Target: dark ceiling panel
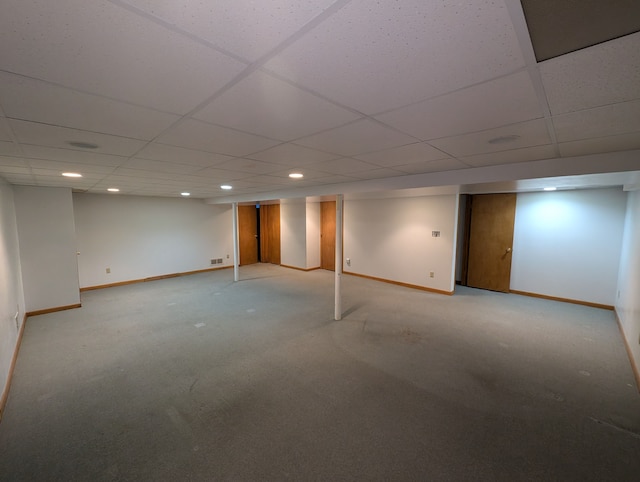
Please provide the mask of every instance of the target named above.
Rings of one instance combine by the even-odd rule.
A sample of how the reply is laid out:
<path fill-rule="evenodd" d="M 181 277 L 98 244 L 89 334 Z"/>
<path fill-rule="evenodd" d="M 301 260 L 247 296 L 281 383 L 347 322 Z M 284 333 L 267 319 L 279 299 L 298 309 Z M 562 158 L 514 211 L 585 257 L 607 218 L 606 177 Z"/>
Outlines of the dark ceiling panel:
<path fill-rule="evenodd" d="M 521 0 L 537 61 L 539 62 L 629 34 L 640 31 L 640 0 Z"/>

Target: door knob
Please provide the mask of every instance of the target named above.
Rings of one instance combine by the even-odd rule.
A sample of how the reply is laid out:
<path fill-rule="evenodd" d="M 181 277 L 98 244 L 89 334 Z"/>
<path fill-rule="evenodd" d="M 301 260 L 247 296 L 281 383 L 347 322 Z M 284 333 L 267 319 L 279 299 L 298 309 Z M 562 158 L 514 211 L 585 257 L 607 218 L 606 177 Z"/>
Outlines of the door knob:
<path fill-rule="evenodd" d="M 506 253 L 509 253 L 513 250 L 511 248 L 506 248 Z"/>

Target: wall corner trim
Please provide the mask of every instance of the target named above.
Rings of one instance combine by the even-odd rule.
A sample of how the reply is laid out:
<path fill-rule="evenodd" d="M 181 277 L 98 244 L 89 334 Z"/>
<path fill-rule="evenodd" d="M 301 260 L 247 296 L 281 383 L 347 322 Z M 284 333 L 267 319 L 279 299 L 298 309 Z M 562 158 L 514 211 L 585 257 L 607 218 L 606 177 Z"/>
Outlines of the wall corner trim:
<path fill-rule="evenodd" d="M 614 311 L 614 306 L 610 305 L 603 304 L 579 300 L 565 298 L 552 296 L 541 294 L 510 289 L 508 293 L 519 295 L 533 297 L 555 301 L 575 304 L 612 311 Z"/>
<path fill-rule="evenodd" d="M 289 265 L 281 264 L 280 265 L 281 267 L 291 269 L 307 272 L 321 269 L 321 266 L 309 268 L 303 268 Z"/>
<path fill-rule="evenodd" d="M 620 318 L 618 312 L 614 309 L 615 316 L 623 341 L 629 359 L 636 383 L 636 387 L 640 393 L 640 369 L 635 359 L 627 338 L 625 335 L 624 329 Z"/>
<path fill-rule="evenodd" d="M 376 281 L 383 282 L 400 286 L 419 290 L 433 293 L 451 296 L 455 293 L 455 290 L 450 291 L 440 290 L 423 286 L 406 283 L 362 274 L 357 273 L 353 272 L 348 272 L 344 271 L 343 274 L 359 277 Z"/>
<path fill-rule="evenodd" d="M 21 323 L 13 355 L 11 361 L 5 387 L 3 389 L 2 394 L 0 398 L 0 422 L 1 422 L 8 399 L 9 393 L 14 371 L 18 356 L 22 341 L 24 330 L 28 316 L 29 315 L 25 314 Z"/>

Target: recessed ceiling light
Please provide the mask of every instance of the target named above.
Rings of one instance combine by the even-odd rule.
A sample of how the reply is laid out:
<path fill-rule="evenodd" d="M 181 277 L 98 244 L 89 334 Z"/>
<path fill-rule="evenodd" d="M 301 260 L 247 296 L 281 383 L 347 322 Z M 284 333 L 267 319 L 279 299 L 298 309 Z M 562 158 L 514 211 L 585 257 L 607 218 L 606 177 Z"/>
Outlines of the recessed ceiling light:
<path fill-rule="evenodd" d="M 230 185 L 221 185 L 220 188 L 224 190 L 231 190 L 232 188 L 232 186 Z"/>
<path fill-rule="evenodd" d="M 554 191 L 558 188 L 554 187 L 546 187 L 542 189 L 545 191 Z"/>
<path fill-rule="evenodd" d="M 78 141 L 68 141 L 67 144 L 73 147 L 75 147 L 85 149 L 97 149 L 99 146 L 97 144 L 93 143 Z"/>
<path fill-rule="evenodd" d="M 191 196 L 190 195 L 190 193 L 188 192 L 182 192 L 181 195 L 185 197 Z"/>
<path fill-rule="evenodd" d="M 67 177 L 78 178 L 82 177 L 82 174 L 73 172 L 66 172 L 62 173 L 62 176 Z"/>
<path fill-rule="evenodd" d="M 506 136 L 501 136 L 493 138 L 488 141 L 489 144 L 504 144 L 513 142 L 520 138 L 520 136 L 518 135 L 504 135 Z"/>
<path fill-rule="evenodd" d="M 289 177 L 295 179 L 299 179 L 304 177 L 305 176 L 301 173 L 293 173 L 289 174 Z"/>
<path fill-rule="evenodd" d="M 108 188 L 107 191 L 110 192 L 118 192 L 121 191 L 117 188 Z"/>

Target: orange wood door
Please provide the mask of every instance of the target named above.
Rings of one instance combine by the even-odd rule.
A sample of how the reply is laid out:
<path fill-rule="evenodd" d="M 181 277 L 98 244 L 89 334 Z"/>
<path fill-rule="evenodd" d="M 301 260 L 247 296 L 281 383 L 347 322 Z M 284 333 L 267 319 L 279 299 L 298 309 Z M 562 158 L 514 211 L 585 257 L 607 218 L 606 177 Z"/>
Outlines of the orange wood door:
<path fill-rule="evenodd" d="M 320 215 L 321 219 L 321 268 L 334 271 L 335 269 L 335 240 L 336 218 L 336 205 L 335 201 L 329 201 L 327 202 L 322 202 Z"/>
<path fill-rule="evenodd" d="M 256 206 L 238 206 L 238 225 L 239 247 L 239 264 L 244 265 L 253 264 L 258 262 L 257 212 Z"/>
<path fill-rule="evenodd" d="M 468 286 L 496 291 L 508 292 L 510 287 L 510 278 L 512 255 L 512 247 L 515 216 L 516 194 L 485 194 L 471 196 L 471 215 L 469 243 L 467 282 Z"/>
<path fill-rule="evenodd" d="M 280 205 L 261 205 L 260 210 L 260 225 L 261 261 L 267 263 L 280 264 L 281 260 L 280 216 Z"/>

